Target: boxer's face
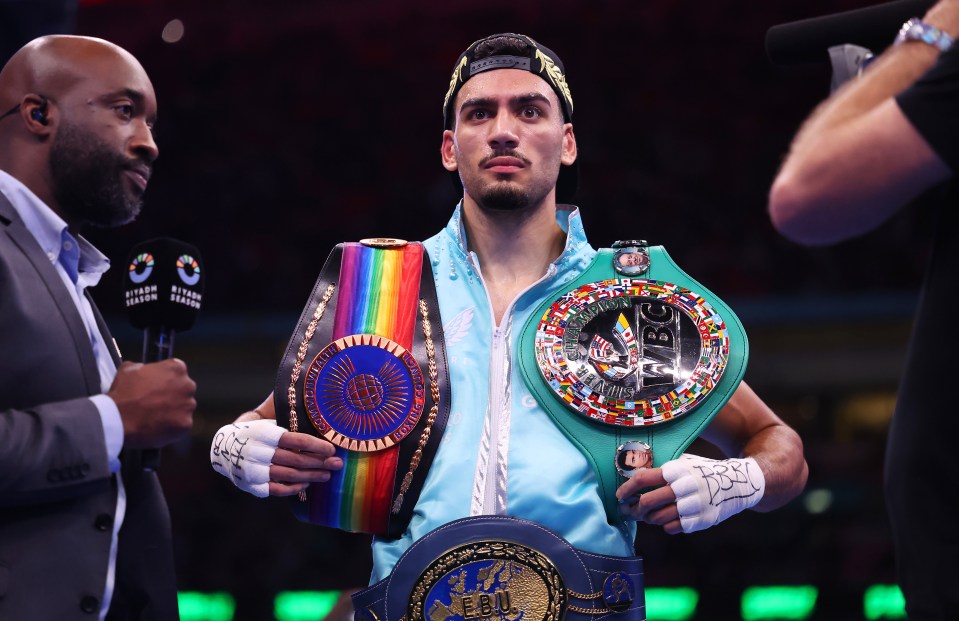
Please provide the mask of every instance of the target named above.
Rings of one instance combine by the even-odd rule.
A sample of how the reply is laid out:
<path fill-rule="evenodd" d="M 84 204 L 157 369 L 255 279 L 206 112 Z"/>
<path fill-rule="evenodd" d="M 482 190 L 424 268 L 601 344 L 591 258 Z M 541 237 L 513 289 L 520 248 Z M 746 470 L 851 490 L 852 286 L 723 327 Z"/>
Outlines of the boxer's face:
<path fill-rule="evenodd" d="M 650 460 L 648 451 L 642 450 L 627 450 L 624 460 L 627 468 L 630 469 L 639 469 L 648 466 Z"/>
<path fill-rule="evenodd" d="M 453 104 L 454 116 L 453 129 L 444 132 L 442 149 L 443 163 L 448 170 L 458 171 L 466 194 L 480 206 L 488 209 L 511 210 L 538 204 L 554 192 L 561 164 L 571 165 L 576 158 L 576 144 L 572 124 L 563 122 L 562 108 L 555 93 L 543 79 L 527 71 L 512 69 L 486 71 L 469 79 L 459 91 Z"/>

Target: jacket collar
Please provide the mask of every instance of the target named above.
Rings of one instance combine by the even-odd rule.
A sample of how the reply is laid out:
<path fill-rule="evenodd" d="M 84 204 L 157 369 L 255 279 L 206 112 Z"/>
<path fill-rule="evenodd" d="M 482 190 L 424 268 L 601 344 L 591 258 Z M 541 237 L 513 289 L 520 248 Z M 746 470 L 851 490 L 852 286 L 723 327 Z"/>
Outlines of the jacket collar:
<path fill-rule="evenodd" d="M 19 220 L 33 236 L 52 264 L 60 260 L 65 248 L 73 248 L 70 261 L 73 265 L 67 270 L 82 275 L 86 286 L 95 286 L 110 266 L 110 260 L 83 237 L 76 238 L 68 231 L 66 222 L 19 180 L 0 169 L 0 196 L 7 199 L 0 202 L 4 207 L 0 211 L 0 215 L 10 221 Z"/>
<path fill-rule="evenodd" d="M 566 234 L 566 240 L 564 250 L 554 263 L 559 264 L 567 262 L 573 258 L 584 246 L 588 245 L 579 208 L 573 205 L 559 204 L 556 209 L 556 223 Z M 446 227 L 446 232 L 456 243 L 457 254 L 461 260 L 466 258 L 469 254 L 467 237 L 462 216 L 462 200 L 457 205 L 451 218 Z"/>

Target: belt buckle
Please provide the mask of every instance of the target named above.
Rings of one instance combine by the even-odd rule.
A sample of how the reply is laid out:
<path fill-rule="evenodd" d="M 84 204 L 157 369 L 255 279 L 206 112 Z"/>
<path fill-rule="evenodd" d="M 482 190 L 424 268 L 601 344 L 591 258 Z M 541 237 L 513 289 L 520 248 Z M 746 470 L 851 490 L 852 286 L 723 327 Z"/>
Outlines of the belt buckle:
<path fill-rule="evenodd" d="M 454 547 L 434 560 L 420 575 L 412 588 L 406 617 L 408 621 L 427 621 L 438 618 L 468 621 L 477 618 L 523 619 L 527 621 L 558 621 L 564 617 L 568 595 L 563 579 L 554 563 L 547 556 L 532 548 L 515 542 L 494 540 L 481 540 Z"/>

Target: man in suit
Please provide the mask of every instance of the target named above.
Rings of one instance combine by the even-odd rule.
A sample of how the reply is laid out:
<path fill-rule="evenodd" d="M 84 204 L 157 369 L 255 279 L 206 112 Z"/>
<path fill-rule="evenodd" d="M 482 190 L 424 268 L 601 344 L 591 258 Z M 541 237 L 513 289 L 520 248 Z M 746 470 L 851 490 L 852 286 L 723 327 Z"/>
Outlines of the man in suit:
<path fill-rule="evenodd" d="M 116 619 L 165 620 L 178 618 L 168 511 L 156 475 L 141 466 L 142 450 L 162 447 L 190 432 L 196 387 L 181 360 L 147 364 L 121 363 L 114 343 L 88 292 L 108 267 L 109 260 L 78 234 L 83 226 L 114 227 L 135 218 L 158 151 L 151 132 L 157 109 L 153 87 L 142 66 L 127 51 L 100 39 L 52 35 L 32 41 L 14 55 L 0 73 L 0 431 L 0 619 Z"/>

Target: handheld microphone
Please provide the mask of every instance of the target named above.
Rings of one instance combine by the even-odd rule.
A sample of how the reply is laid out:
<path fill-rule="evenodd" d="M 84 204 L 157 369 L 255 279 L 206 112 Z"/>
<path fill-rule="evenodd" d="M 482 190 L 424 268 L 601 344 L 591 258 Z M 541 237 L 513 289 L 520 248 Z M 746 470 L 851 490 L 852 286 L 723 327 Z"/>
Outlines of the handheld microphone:
<path fill-rule="evenodd" d="M 830 61 L 828 49 L 833 46 L 852 44 L 880 52 L 891 44 L 903 23 L 911 17 L 920 17 L 934 4 L 935 0 L 896 0 L 864 8 L 781 24 L 771 27 L 766 34 L 766 49 L 769 59 L 774 63 L 781 65 Z"/>
<path fill-rule="evenodd" d="M 199 251 L 194 246 L 172 238 L 157 238 L 140 243 L 131 250 L 124 282 L 125 303 L 131 324 L 136 328 L 144 330 L 142 363 L 157 362 L 172 358 L 175 333 L 191 328 L 200 309 L 205 281 Z M 144 450 L 143 469 L 155 471 L 159 463 L 159 449 Z"/>

